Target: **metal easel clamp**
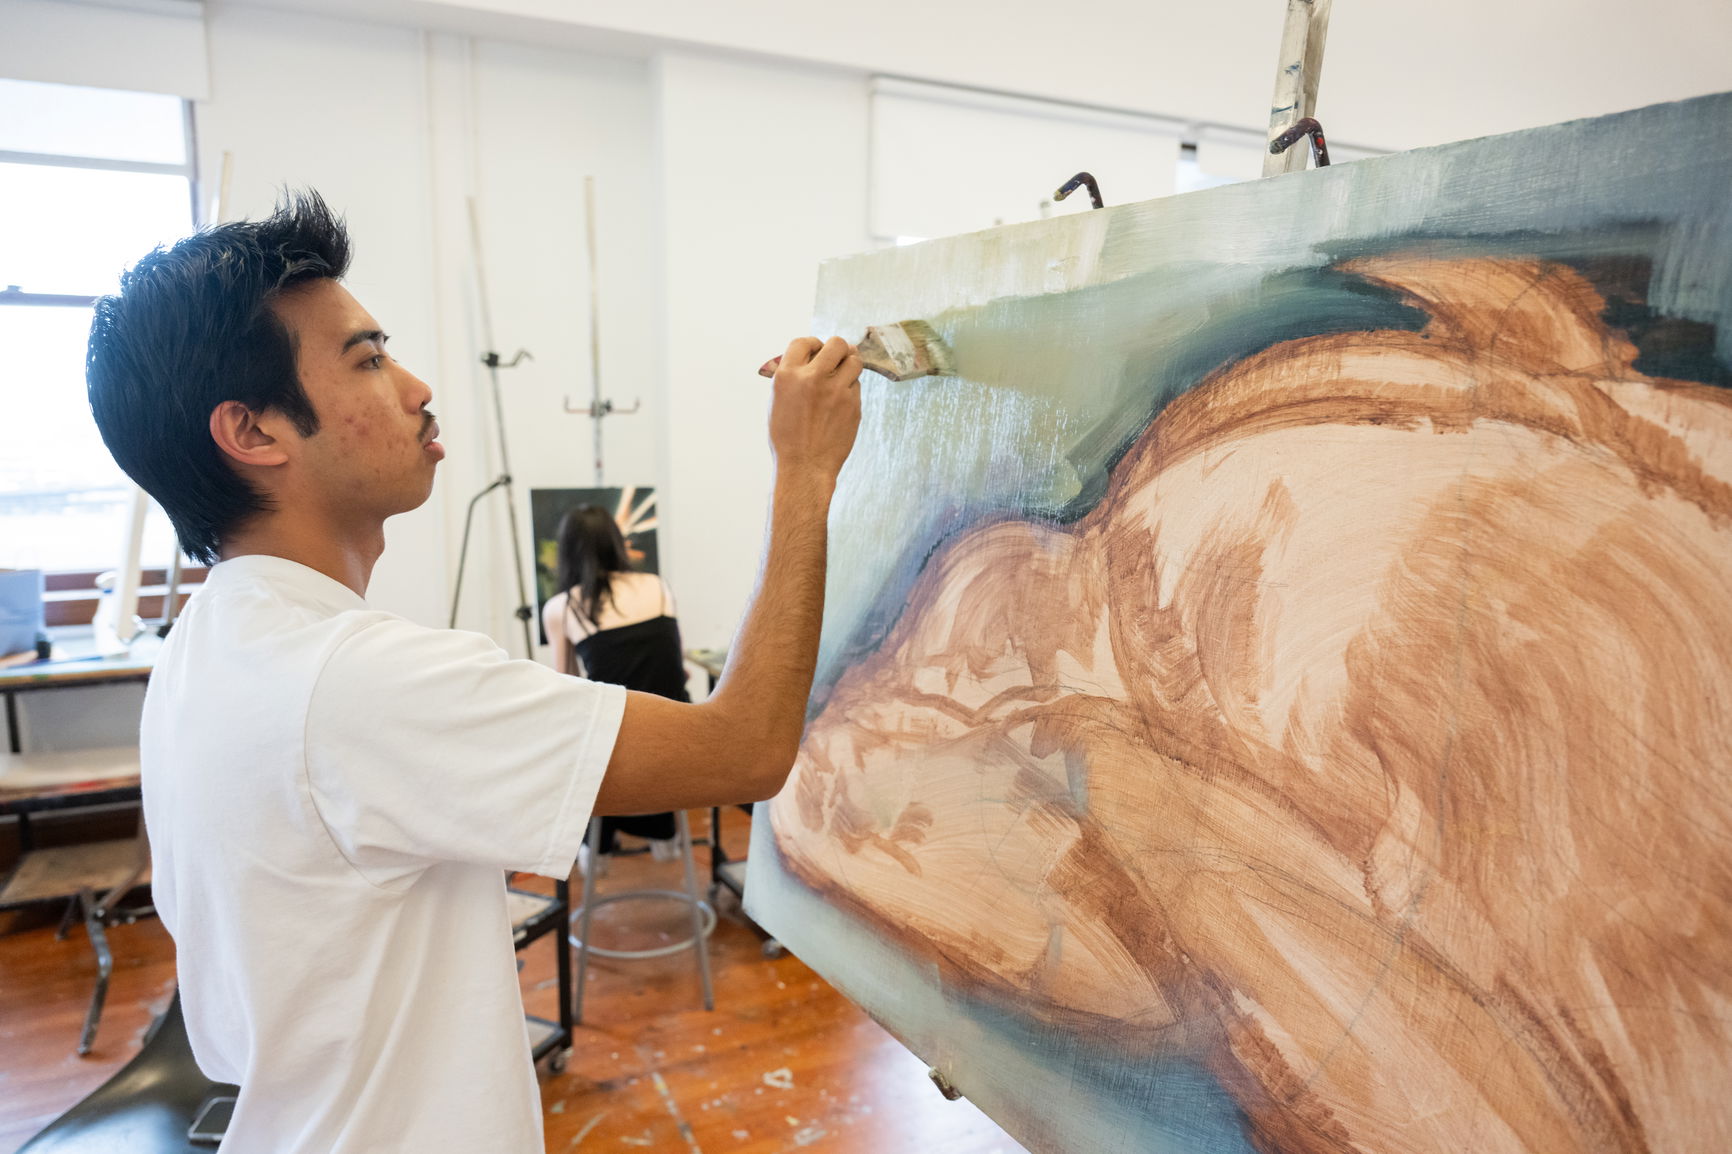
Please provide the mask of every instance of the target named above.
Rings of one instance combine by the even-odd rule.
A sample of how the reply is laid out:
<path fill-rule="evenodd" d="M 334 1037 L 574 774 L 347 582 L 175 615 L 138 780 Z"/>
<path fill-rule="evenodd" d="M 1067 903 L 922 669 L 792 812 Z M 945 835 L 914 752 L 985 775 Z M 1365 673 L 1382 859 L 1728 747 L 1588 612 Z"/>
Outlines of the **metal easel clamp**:
<path fill-rule="evenodd" d="M 1054 201 L 1063 201 L 1080 187 L 1086 187 L 1089 193 L 1093 209 L 1104 208 L 1104 203 L 1097 180 L 1090 172 L 1084 171 L 1077 173 L 1057 189 L 1053 195 Z"/>
<path fill-rule="evenodd" d="M 600 418 L 612 415 L 633 415 L 641 409 L 641 399 L 635 399 L 629 409 L 618 405 L 611 399 L 594 400 L 587 405 L 574 406 L 568 396 L 564 400 L 564 409 L 567 413 L 588 415 L 593 418 Z"/>
<path fill-rule="evenodd" d="M 1309 137 L 1312 155 L 1318 168 L 1329 166 L 1330 162 L 1325 135 L 1320 123 L 1314 117 L 1306 117 L 1297 121 L 1270 142 L 1269 150 L 1272 155 L 1280 155 L 1300 140 Z"/>
<path fill-rule="evenodd" d="M 936 1068 L 929 1068 L 929 1077 L 945 1099 L 949 1101 L 959 1100 L 964 1096 L 950 1081 L 945 1074 Z"/>

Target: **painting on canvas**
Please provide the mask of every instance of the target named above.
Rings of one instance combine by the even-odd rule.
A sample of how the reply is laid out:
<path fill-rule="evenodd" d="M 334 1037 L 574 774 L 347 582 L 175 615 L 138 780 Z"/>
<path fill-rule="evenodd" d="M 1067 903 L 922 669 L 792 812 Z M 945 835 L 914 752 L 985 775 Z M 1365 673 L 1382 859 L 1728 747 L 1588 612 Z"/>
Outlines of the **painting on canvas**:
<path fill-rule="evenodd" d="M 1718 96 L 870 254 L 825 266 L 817 305 L 820 335 L 927 317 L 954 347 L 959 376 L 896 384 L 868 379 L 861 441 L 837 492 L 823 653 L 807 737 L 787 790 L 758 811 L 747 894 L 753 916 L 1034 1151 L 1542 1154 L 1732 1150 L 1732 505 L 1732 97 Z"/>

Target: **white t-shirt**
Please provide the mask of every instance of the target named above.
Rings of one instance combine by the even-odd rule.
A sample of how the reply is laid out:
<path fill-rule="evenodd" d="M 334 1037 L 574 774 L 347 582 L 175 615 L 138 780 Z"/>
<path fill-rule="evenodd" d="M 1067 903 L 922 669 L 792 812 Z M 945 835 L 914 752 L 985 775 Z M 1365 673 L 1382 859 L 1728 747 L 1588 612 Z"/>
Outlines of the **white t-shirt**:
<path fill-rule="evenodd" d="M 563 877 L 573 865 L 621 721 L 625 692 L 511 658 L 486 636 L 424 627 L 368 607 L 353 591 L 314 570 L 280 558 L 248 555 L 215 565 L 175 626 L 149 680 L 141 736 L 144 805 L 153 858 L 155 902 L 176 944 L 184 1010 L 195 1057 L 207 1076 L 242 1086 L 224 1154 L 541 1152 L 541 1119 L 505 901 L 505 869 Z"/>

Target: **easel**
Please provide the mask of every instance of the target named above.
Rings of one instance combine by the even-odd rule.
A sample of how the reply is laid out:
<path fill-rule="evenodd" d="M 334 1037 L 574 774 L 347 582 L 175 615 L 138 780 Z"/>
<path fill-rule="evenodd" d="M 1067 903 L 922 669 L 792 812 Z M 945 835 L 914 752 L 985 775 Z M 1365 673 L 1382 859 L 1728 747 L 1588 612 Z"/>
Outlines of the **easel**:
<path fill-rule="evenodd" d="M 529 624 L 533 613 L 530 609 L 523 563 L 512 474 L 510 469 L 499 374 L 500 369 L 514 367 L 526 358 L 533 359 L 526 350 L 519 349 L 510 361 L 504 361 L 494 347 L 494 336 L 483 265 L 478 212 L 475 199 L 471 196 L 467 202 L 482 334 L 488 346 L 480 359 L 488 371 L 500 457 L 501 474 L 471 498 L 467 511 L 453 590 L 449 626 L 455 629 L 474 514 L 477 504 L 490 493 L 502 487 L 505 491 L 518 605 L 513 612 L 521 624 L 525 657 L 533 660 L 534 648 Z"/>
<path fill-rule="evenodd" d="M 585 210 L 589 287 L 590 353 L 592 396 L 588 406 L 574 406 L 568 396 L 563 405 L 565 412 L 587 414 L 593 421 L 594 485 L 599 488 L 605 487 L 603 443 L 603 420 L 609 416 L 634 414 L 641 409 L 641 399 L 635 400 L 629 409 L 616 406 L 612 399 L 602 397 L 600 345 L 599 302 L 599 282 L 597 246 L 595 177 L 585 176 Z"/>

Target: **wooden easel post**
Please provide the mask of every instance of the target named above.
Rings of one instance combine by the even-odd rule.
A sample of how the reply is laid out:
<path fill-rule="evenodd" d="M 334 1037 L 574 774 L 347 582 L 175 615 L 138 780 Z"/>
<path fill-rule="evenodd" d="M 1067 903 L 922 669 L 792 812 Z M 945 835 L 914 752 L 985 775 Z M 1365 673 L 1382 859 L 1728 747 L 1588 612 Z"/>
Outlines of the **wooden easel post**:
<path fill-rule="evenodd" d="M 1271 112 L 1268 140 L 1273 141 L 1299 120 L 1314 116 L 1325 42 L 1332 0 L 1288 0 L 1285 26 Z M 1266 177 L 1305 169 L 1311 153 L 1311 148 L 1295 145 L 1278 154 L 1265 155 L 1262 175 Z"/>

